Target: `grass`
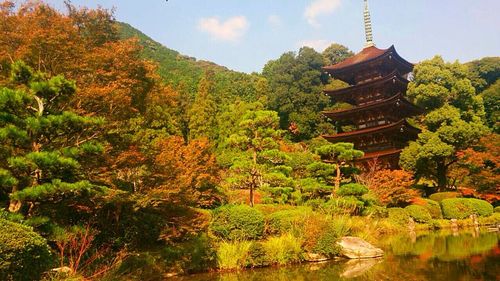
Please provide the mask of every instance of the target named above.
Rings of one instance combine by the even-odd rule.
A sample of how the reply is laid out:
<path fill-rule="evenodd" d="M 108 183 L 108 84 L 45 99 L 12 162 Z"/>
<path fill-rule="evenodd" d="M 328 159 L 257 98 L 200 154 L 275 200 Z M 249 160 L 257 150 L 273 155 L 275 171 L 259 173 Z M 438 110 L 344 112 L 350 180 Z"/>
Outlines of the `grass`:
<path fill-rule="evenodd" d="M 247 241 L 234 241 L 230 242 L 220 242 L 217 252 L 217 260 L 218 268 L 222 270 L 236 270 L 241 269 L 247 266 L 247 260 L 252 243 L 253 242 Z"/>

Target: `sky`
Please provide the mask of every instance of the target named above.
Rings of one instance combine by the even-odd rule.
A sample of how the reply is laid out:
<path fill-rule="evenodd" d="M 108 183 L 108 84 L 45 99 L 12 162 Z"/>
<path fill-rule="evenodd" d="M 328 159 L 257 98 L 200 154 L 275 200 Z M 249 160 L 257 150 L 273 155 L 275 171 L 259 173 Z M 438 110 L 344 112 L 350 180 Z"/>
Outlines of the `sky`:
<path fill-rule="evenodd" d="M 115 19 L 128 23 L 162 44 L 181 53 L 198 59 L 211 61 L 237 71 L 248 72 L 261 72 L 266 63 L 289 51 L 298 51 L 301 46 L 310 46 L 320 52 L 332 43 L 339 43 L 358 53 L 364 45 L 363 0 L 139 0 L 71 0 L 77 6 L 115 8 Z M 394 45 L 401 56 L 414 64 L 438 54 L 443 56 L 445 60 L 465 62 L 488 56 L 500 56 L 500 0 L 369 0 L 374 40 L 377 47 L 384 49 Z M 63 0 L 45 0 L 57 8 L 64 9 Z"/>

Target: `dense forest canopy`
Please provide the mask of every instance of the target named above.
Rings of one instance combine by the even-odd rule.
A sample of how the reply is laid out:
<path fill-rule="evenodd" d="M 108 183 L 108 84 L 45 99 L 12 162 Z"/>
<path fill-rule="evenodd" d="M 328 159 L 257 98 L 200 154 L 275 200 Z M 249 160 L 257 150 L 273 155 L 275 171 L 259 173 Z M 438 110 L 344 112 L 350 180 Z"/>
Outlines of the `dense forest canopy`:
<path fill-rule="evenodd" d="M 109 271 L 117 262 L 114 258 L 161 247 L 171 267 L 194 273 L 215 261 L 209 254 L 211 232 L 230 238 L 241 234 L 209 229 L 211 215 L 231 223 L 231 212 L 242 212 L 252 218 L 260 219 L 257 209 L 231 209 L 233 204 L 299 207 L 307 206 L 328 214 L 359 215 L 378 212 L 387 207 L 402 207 L 414 203 L 420 195 L 464 187 L 478 197 L 498 202 L 500 178 L 499 146 L 500 57 L 489 57 L 464 64 L 444 62 L 439 56 L 416 65 L 407 96 L 427 113 L 412 121 L 422 128 L 422 134 L 401 153 L 401 170 L 393 171 L 374 169 L 362 174 L 351 162 L 364 154 L 348 143 L 330 144 L 320 136 L 335 133 L 335 127 L 321 114 L 322 110 L 350 106 L 335 103 L 321 91 L 345 87 L 345 83 L 331 78 L 321 70 L 326 65 L 339 62 L 354 54 L 344 46 L 334 43 L 321 54 L 308 46 L 286 53 L 266 64 L 261 73 L 239 73 L 213 63 L 187 57 L 156 42 L 126 23 L 117 22 L 111 10 L 78 8 L 67 2 L 65 11 L 59 11 L 42 1 L 1 1 L 0 6 L 0 200 L 2 206 L 0 218 L 29 226 L 50 243 L 56 262 L 50 266 L 70 264 L 73 271 L 88 278 Z M 331 218 L 322 218 L 317 223 L 330 230 Z M 89 242 L 77 254 L 74 247 L 82 241 Z M 312 233 L 308 248 L 319 247 Z M 336 250 L 329 248 L 323 251 L 330 255 Z"/>

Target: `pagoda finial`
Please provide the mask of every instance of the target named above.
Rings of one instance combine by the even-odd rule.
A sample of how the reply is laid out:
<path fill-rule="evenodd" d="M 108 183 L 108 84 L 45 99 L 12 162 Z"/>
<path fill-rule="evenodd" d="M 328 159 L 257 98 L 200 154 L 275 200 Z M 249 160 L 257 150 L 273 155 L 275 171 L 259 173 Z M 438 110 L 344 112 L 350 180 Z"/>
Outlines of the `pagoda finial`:
<path fill-rule="evenodd" d="M 365 5 L 364 12 L 364 18 L 365 32 L 366 40 L 365 44 L 365 48 L 373 46 L 375 46 L 374 42 L 373 44 L 372 25 L 371 20 L 368 3 L 368 0 L 364 0 Z"/>

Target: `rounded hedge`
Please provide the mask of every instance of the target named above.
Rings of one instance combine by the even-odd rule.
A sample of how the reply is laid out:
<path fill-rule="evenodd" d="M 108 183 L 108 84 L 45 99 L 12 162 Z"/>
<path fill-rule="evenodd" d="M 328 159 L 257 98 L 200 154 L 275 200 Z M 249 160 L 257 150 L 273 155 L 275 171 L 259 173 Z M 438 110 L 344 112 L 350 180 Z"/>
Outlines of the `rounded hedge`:
<path fill-rule="evenodd" d="M 428 210 L 424 206 L 416 205 L 410 205 L 406 207 L 405 208 L 405 209 L 411 218 L 412 217 L 416 222 L 421 223 L 427 223 L 431 221 L 432 219 L 431 215 Z"/>
<path fill-rule="evenodd" d="M 52 258 L 49 247 L 46 240 L 37 233 L 30 227 L 2 219 L 0 219 L 0 280 L 39 280 L 43 272 L 49 269 L 52 264 Z"/>
<path fill-rule="evenodd" d="M 424 203 L 425 202 L 422 206 L 427 209 L 433 219 L 442 219 L 443 217 L 441 208 L 439 203 L 436 201 L 428 199 L 423 199 Z"/>
<path fill-rule="evenodd" d="M 401 208 L 388 208 L 388 217 L 389 221 L 397 225 L 399 225 L 403 226 L 408 224 L 409 222 L 410 215 L 409 214 L 405 209 Z"/>
<path fill-rule="evenodd" d="M 264 216 L 259 210 L 246 205 L 225 205 L 213 211 L 213 219 L 210 228 L 215 235 L 223 239 L 232 240 L 253 240 L 261 238 L 263 234 L 265 225 Z"/>
<path fill-rule="evenodd" d="M 441 206 L 444 218 L 449 219 L 463 219 L 468 217 L 473 214 L 477 214 L 479 216 L 485 217 L 489 216 L 493 214 L 493 206 L 489 203 L 483 200 L 471 198 L 454 198 L 450 199 L 445 199 L 441 202 Z"/>
<path fill-rule="evenodd" d="M 299 207 L 295 209 L 284 210 L 273 213 L 268 216 L 267 219 L 266 229 L 268 234 L 278 235 L 285 234 L 291 231 L 296 230 L 302 227 L 307 219 L 312 215 L 312 209 L 308 207 Z"/>
<path fill-rule="evenodd" d="M 438 193 L 431 194 L 428 198 L 434 201 L 440 202 L 445 199 L 456 198 L 457 198 L 461 197 L 460 193 L 456 192 L 436 192 Z"/>
<path fill-rule="evenodd" d="M 369 192 L 369 189 L 365 186 L 361 184 L 355 183 L 349 183 L 351 184 L 347 184 L 340 186 L 338 191 L 337 192 L 338 195 L 343 196 L 354 196 L 359 197 Z"/>
<path fill-rule="evenodd" d="M 500 213 L 500 206 L 496 206 L 495 208 L 494 206 L 494 212 L 496 213 Z"/>

